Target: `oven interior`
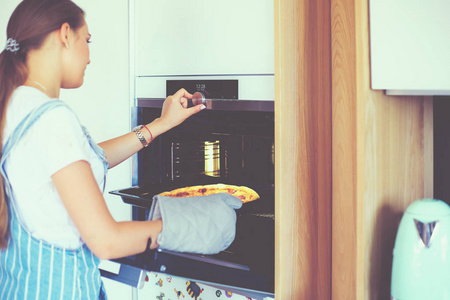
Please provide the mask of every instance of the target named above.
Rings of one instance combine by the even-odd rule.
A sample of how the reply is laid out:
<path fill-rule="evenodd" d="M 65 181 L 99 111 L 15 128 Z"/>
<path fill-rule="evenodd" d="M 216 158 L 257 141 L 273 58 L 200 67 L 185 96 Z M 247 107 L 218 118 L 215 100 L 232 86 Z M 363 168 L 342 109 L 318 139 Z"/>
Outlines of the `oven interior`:
<path fill-rule="evenodd" d="M 260 196 L 258 200 L 244 204 L 242 208 L 236 211 L 237 215 L 236 238 L 229 248 L 216 255 L 211 256 L 212 258 L 247 266 L 252 273 L 264 276 L 269 284 L 266 290 L 273 292 L 274 265 L 274 112 L 248 111 L 222 111 L 204 110 L 188 119 L 180 125 L 158 137 L 147 147 L 138 153 L 136 166 L 135 187 L 112 192 L 121 196 L 124 202 L 133 205 L 133 220 L 147 220 L 153 196 L 161 192 L 180 187 L 216 183 L 222 183 L 247 186 L 254 189 Z M 161 115 L 161 108 L 139 107 L 137 115 L 138 124 L 147 124 Z"/>

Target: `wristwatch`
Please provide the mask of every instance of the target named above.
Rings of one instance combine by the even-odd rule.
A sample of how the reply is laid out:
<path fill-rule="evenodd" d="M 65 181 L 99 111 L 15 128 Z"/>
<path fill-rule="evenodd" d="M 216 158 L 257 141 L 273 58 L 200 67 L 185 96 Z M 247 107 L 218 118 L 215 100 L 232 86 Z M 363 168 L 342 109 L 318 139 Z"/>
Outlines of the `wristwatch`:
<path fill-rule="evenodd" d="M 147 147 L 149 144 L 142 133 L 141 129 L 145 126 L 142 125 L 137 125 L 133 130 L 136 134 L 138 139 L 139 139 L 143 146 L 143 147 Z"/>

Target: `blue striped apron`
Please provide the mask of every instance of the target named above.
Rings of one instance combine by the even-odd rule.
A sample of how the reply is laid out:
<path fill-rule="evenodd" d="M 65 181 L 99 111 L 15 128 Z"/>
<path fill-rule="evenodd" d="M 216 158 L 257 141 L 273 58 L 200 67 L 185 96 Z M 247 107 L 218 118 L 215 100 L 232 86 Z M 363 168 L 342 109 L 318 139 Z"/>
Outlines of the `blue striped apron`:
<path fill-rule="evenodd" d="M 1 161 L 1 172 L 3 176 L 5 193 L 8 201 L 10 220 L 10 237 L 7 248 L 0 251 L 0 299 L 65 299 L 107 299 L 101 280 L 100 273 L 98 268 L 99 260 L 85 245 L 77 249 L 63 249 L 35 238 L 22 225 L 15 204 L 13 191 L 5 171 L 5 163 L 12 148 L 24 135 L 29 128 L 48 110 L 62 106 L 69 107 L 61 101 L 56 100 L 45 103 L 32 111 L 22 120 L 4 146 Z M 108 167 L 104 152 L 90 137 L 85 128 L 83 129 L 91 147 L 103 162 L 105 177 Z"/>

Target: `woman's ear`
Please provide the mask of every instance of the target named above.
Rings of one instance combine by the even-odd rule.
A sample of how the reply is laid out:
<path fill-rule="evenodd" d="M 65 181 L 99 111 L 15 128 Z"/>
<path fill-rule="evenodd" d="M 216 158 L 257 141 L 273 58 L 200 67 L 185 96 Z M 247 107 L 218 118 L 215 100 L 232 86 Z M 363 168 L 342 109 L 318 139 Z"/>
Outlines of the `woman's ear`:
<path fill-rule="evenodd" d="M 71 29 L 70 25 L 67 23 L 63 23 L 60 29 L 60 39 L 62 44 L 68 49 L 69 49 L 69 37 Z"/>

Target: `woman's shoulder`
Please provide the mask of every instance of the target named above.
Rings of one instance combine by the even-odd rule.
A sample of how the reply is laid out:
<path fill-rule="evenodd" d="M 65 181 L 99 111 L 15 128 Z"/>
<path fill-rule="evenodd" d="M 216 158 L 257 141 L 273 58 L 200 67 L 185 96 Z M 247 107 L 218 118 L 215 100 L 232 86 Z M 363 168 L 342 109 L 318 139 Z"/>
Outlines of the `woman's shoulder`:
<path fill-rule="evenodd" d="M 78 123 L 78 119 L 71 109 L 60 100 L 51 98 L 37 89 L 25 86 L 20 86 L 15 90 L 10 99 L 8 106 L 4 131 L 4 136 L 8 136 L 29 113 L 45 104 L 60 104 L 56 106 L 47 113 L 43 114 L 40 119 L 52 122 L 63 122 Z"/>
<path fill-rule="evenodd" d="M 10 99 L 8 104 L 7 115 L 7 122 L 18 122 L 29 113 L 34 109 L 46 103 L 52 101 L 56 100 L 51 98 L 39 90 L 31 87 L 23 86 L 19 86 L 13 93 Z"/>

